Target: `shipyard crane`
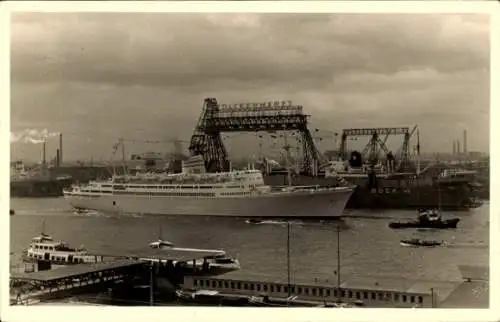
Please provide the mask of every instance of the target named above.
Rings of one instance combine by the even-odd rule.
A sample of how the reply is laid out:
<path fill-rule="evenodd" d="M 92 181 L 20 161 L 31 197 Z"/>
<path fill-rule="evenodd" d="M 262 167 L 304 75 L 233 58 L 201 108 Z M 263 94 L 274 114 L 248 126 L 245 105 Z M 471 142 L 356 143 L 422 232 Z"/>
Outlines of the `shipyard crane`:
<path fill-rule="evenodd" d="M 301 139 L 304 162 L 304 167 L 303 171 L 309 174 L 316 175 L 318 171 L 321 156 L 315 146 L 310 132 L 307 126 L 309 116 L 303 113 L 302 106 L 293 104 L 289 101 L 279 101 L 256 103 L 232 104 L 233 105 L 219 104 L 215 98 L 206 98 L 203 105 L 203 109 L 191 139 L 189 147 L 191 155 L 201 155 L 204 159 L 207 172 L 227 171 L 229 167 L 228 153 L 222 141 L 221 132 L 264 132 L 275 133 L 283 131 L 299 131 Z"/>
<path fill-rule="evenodd" d="M 370 164 L 374 164 L 378 163 L 381 150 L 384 152 L 389 160 L 395 160 L 396 156 L 399 161 L 397 167 L 399 171 L 409 168 L 411 165 L 409 144 L 411 138 L 418 128 L 416 124 L 411 131 L 409 127 L 377 128 L 344 129 L 342 132 L 340 151 L 341 156 L 345 159 L 348 159 L 347 152 L 347 138 L 354 136 L 370 136 L 371 138 L 364 148 L 362 154 L 367 159 Z M 403 141 L 402 145 L 395 155 L 387 148 L 386 144 L 387 140 L 390 135 L 403 135 Z M 383 139 L 380 138 L 384 135 Z M 418 149 L 420 148 L 418 143 Z"/>

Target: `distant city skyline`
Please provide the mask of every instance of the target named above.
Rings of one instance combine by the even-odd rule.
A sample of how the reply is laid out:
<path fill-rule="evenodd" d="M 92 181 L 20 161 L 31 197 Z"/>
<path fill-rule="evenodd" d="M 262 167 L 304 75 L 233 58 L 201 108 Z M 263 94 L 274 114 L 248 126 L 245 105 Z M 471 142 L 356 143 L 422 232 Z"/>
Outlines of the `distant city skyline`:
<path fill-rule="evenodd" d="M 110 159 L 113 144 L 121 137 L 148 140 L 189 140 L 201 112 L 204 97 L 214 97 L 223 104 L 284 100 L 291 100 L 304 106 L 304 112 L 311 115 L 311 130 L 318 128 L 324 138 L 345 128 L 409 126 L 419 125 L 422 151 L 451 153 L 454 140 L 461 140 L 464 128 L 468 133 L 468 151 L 489 152 L 489 16 L 477 14 L 260 14 L 142 13 L 13 13 L 11 30 L 11 142 L 11 159 L 40 160 L 41 146 L 29 136 L 44 131 L 47 137 L 62 131 L 64 138 L 64 156 L 66 160 Z M 253 133 L 227 142 L 233 157 L 259 153 L 259 143 Z M 154 151 L 167 152 L 174 149 L 173 143 L 155 146 L 134 144 L 127 153 Z M 53 157 L 58 144 L 56 138 L 49 138 L 47 158 Z M 325 150 L 329 139 L 323 138 L 319 149 Z"/>

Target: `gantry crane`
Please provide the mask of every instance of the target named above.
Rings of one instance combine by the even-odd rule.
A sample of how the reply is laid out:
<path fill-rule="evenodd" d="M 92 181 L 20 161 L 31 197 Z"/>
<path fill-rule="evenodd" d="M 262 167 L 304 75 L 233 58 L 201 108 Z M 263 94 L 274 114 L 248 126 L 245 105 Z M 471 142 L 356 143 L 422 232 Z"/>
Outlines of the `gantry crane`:
<path fill-rule="evenodd" d="M 191 140 L 189 148 L 191 155 L 202 155 L 205 162 L 206 170 L 212 172 L 227 171 L 229 167 L 228 154 L 224 146 L 221 135 L 222 132 L 258 132 L 263 131 L 274 133 L 281 131 L 296 131 L 300 132 L 304 161 L 304 172 L 314 175 L 318 172 L 320 155 L 314 144 L 311 134 L 307 127 L 308 121 L 308 115 L 304 114 L 302 106 L 293 104 L 289 101 L 278 101 L 259 103 L 231 104 L 233 105 L 219 104 L 215 98 L 205 98 L 203 109 Z"/>

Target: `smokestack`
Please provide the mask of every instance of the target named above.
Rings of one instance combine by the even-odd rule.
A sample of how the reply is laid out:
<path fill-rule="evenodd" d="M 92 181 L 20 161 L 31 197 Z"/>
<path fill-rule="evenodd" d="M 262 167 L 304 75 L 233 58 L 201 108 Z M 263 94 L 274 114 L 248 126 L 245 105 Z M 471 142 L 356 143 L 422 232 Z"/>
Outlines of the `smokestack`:
<path fill-rule="evenodd" d="M 63 162 L 63 146 L 62 137 L 62 133 L 60 133 L 59 136 L 59 143 L 58 162 L 59 160 L 58 165 L 59 167 Z"/>
<path fill-rule="evenodd" d="M 46 161 L 46 142 L 44 139 L 43 144 L 42 159 L 42 165 L 44 165 L 45 167 Z"/>
<path fill-rule="evenodd" d="M 457 143 L 457 155 L 460 155 L 461 153 L 460 145 L 460 141 L 458 139 L 456 143 Z"/>
<path fill-rule="evenodd" d="M 61 150 L 57 149 L 56 154 L 56 161 L 55 165 L 57 169 L 58 168 L 60 167 L 60 151 Z"/>
<path fill-rule="evenodd" d="M 456 142 L 457 141 L 453 140 L 453 151 L 452 155 L 455 156 L 456 154 Z"/>
<path fill-rule="evenodd" d="M 463 134 L 463 150 L 464 154 L 467 154 L 467 131 L 468 130 L 464 129 Z"/>

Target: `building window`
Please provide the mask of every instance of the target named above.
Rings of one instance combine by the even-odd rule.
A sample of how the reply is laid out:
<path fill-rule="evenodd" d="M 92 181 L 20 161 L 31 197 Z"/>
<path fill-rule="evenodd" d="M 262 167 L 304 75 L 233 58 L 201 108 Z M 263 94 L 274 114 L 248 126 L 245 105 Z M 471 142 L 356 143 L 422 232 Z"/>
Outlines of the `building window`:
<path fill-rule="evenodd" d="M 353 295 L 352 291 L 348 291 L 348 298 L 352 298 L 353 296 Z"/>
<path fill-rule="evenodd" d="M 268 287 L 267 286 L 265 283 L 263 286 L 263 291 L 267 292 Z"/>
<path fill-rule="evenodd" d="M 403 302 L 406 302 L 407 301 L 407 297 L 408 296 L 404 295 L 402 297 Z"/>
<path fill-rule="evenodd" d="M 399 294 L 394 294 L 394 299 L 397 303 L 399 300 Z"/>
<path fill-rule="evenodd" d="M 356 299 L 359 299 L 357 300 L 361 299 L 361 295 L 360 292 L 357 291 L 356 294 Z"/>
<path fill-rule="evenodd" d="M 422 296 L 418 296 L 418 303 L 421 304 L 423 303 L 423 297 Z"/>
<path fill-rule="evenodd" d="M 376 294 L 373 292 L 371 292 L 371 298 L 372 300 L 376 300 Z"/>

